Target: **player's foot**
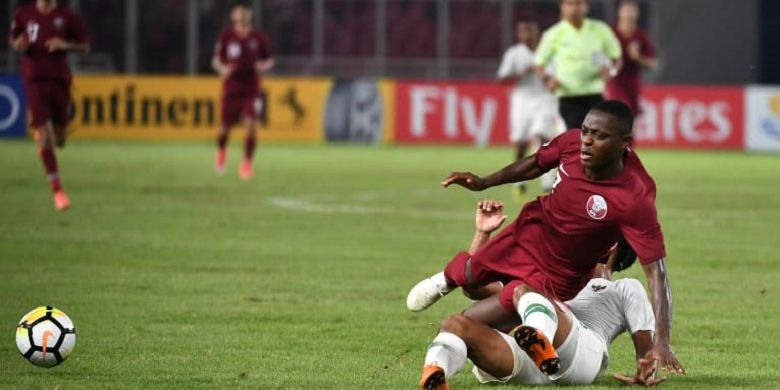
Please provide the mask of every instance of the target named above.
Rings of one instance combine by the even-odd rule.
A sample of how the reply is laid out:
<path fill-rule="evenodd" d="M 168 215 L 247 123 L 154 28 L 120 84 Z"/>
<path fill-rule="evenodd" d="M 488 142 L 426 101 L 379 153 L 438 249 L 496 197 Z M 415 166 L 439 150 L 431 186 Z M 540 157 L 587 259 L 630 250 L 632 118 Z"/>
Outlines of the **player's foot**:
<path fill-rule="evenodd" d="M 253 175 L 253 171 L 252 162 L 249 160 L 244 160 L 241 165 L 240 168 L 239 174 L 241 179 L 246 180 L 250 180 Z"/>
<path fill-rule="evenodd" d="M 63 190 L 59 190 L 54 193 L 54 199 L 55 209 L 58 211 L 64 211 L 70 207 L 70 202 L 68 197 Z"/>
<path fill-rule="evenodd" d="M 421 281 L 411 289 L 407 297 L 407 308 L 411 311 L 420 311 L 424 310 L 450 292 L 452 288 L 448 286 L 443 271 Z"/>
<path fill-rule="evenodd" d="M 215 161 L 214 169 L 216 174 L 221 176 L 225 173 L 226 167 L 226 149 L 219 149 L 216 154 Z"/>
<path fill-rule="evenodd" d="M 443 369 L 434 365 L 425 365 L 423 371 L 419 385 L 421 390 L 449 390 L 449 386 L 446 382 L 445 374 Z"/>
<path fill-rule="evenodd" d="M 530 326 L 520 325 L 513 332 L 513 337 L 522 350 L 525 351 L 542 373 L 549 376 L 555 374 L 560 368 L 560 360 L 555 349 L 552 344 L 543 333 Z"/>

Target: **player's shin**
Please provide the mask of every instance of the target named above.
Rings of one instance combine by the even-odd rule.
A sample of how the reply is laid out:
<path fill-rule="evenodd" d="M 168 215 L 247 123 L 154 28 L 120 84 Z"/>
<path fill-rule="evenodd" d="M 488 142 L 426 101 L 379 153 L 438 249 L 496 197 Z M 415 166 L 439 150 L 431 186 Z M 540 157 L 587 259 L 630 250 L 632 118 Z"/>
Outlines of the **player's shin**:
<path fill-rule="evenodd" d="M 552 302 L 540 294 L 533 292 L 527 292 L 520 297 L 517 304 L 517 311 L 521 318 L 524 325 L 532 327 L 542 332 L 547 339 L 553 341 L 558 325 L 558 318 Z"/>
<path fill-rule="evenodd" d="M 51 147 L 46 146 L 39 148 L 38 154 L 44 166 L 47 175 L 47 179 L 54 193 L 62 190 L 62 188 L 58 173 L 58 165 L 54 151 Z"/>
<path fill-rule="evenodd" d="M 450 378 L 463 370 L 467 359 L 467 347 L 463 339 L 452 333 L 446 332 L 440 332 L 429 346 L 425 356 L 425 367 L 434 366 L 442 369 L 446 378 Z"/>

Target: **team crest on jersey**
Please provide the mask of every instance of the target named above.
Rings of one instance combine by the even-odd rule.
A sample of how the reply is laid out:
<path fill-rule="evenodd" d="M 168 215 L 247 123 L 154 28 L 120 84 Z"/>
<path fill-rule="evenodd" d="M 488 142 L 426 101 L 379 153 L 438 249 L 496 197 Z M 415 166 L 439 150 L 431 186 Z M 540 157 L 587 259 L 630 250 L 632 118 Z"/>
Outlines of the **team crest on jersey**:
<path fill-rule="evenodd" d="M 586 205 L 586 209 L 589 216 L 594 219 L 600 220 L 606 217 L 608 210 L 606 200 L 600 195 L 591 195 L 588 199 Z"/>
<path fill-rule="evenodd" d="M 235 42 L 230 42 L 227 47 L 227 56 L 228 58 L 233 59 L 237 58 L 241 56 L 241 46 L 239 43 Z"/>
<path fill-rule="evenodd" d="M 55 29 L 60 30 L 63 28 L 64 24 L 64 19 L 61 17 L 56 17 L 53 21 L 53 22 Z"/>

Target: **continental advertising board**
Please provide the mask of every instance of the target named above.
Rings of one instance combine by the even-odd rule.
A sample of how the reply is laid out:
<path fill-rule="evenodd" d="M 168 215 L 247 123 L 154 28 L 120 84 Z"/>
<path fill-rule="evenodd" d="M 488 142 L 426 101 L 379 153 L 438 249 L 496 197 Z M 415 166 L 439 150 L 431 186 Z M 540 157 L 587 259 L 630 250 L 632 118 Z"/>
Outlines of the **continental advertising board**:
<path fill-rule="evenodd" d="M 219 124 L 221 87 L 220 80 L 214 77 L 94 76 L 76 76 L 73 85 L 74 118 L 71 126 L 75 137 L 122 139 L 204 139 L 211 138 Z M 328 78 L 274 78 L 264 80 L 262 90 L 265 100 L 265 111 L 258 128 L 261 139 L 312 142 L 320 141 L 323 115 L 323 105 L 331 84 Z"/>

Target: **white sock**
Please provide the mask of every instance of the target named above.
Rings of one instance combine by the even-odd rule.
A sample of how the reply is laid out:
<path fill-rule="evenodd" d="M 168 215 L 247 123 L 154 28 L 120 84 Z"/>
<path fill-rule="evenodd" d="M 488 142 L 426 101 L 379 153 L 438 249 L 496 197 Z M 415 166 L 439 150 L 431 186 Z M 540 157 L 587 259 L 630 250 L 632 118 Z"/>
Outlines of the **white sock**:
<path fill-rule="evenodd" d="M 467 347 L 464 341 L 455 334 L 446 332 L 440 332 L 429 346 L 425 358 L 425 365 L 435 365 L 443 369 L 446 377 L 449 378 L 457 374 L 464 368 L 467 358 Z"/>
<path fill-rule="evenodd" d="M 532 327 L 542 332 L 551 343 L 553 341 L 558 325 L 558 318 L 552 303 L 545 297 L 537 293 L 530 292 L 523 295 L 520 299 L 517 306 L 517 311 L 521 318 L 524 325 Z"/>

